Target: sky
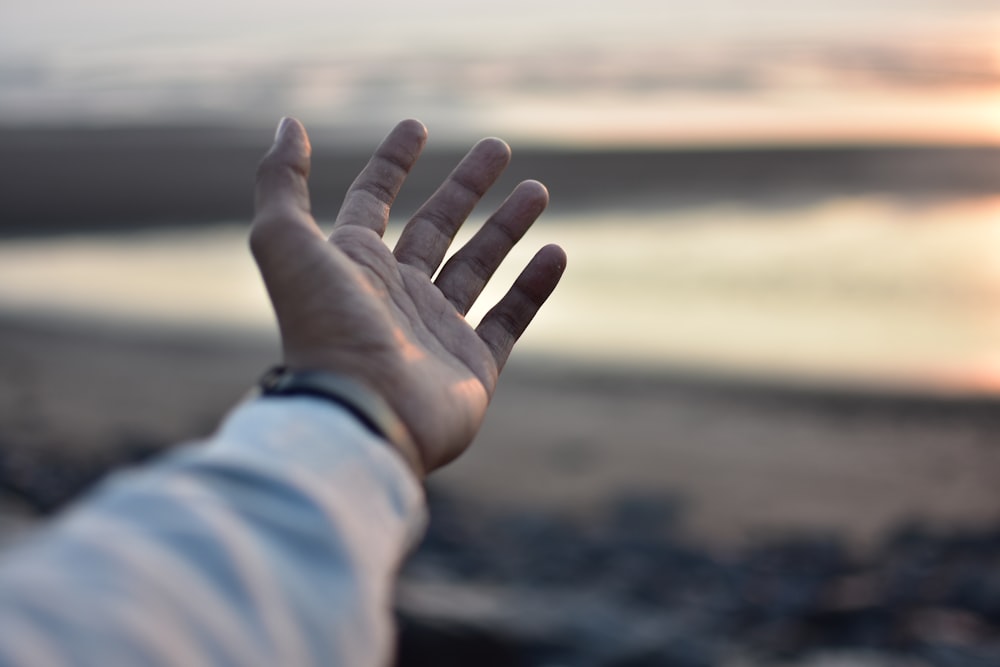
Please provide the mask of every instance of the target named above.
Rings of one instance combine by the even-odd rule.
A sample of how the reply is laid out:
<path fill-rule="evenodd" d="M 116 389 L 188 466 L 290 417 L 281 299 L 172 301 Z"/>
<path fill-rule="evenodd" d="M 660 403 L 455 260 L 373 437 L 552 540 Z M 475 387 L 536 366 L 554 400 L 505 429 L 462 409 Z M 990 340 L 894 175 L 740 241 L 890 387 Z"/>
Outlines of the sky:
<path fill-rule="evenodd" d="M 510 0 L 503 3 L 379 0 L 351 4 L 302 0 L 283 2 L 213 0 L 136 3 L 119 0 L 7 0 L 0 4 L 0 125 L 46 124 L 121 125 L 191 124 L 261 126 L 289 113 L 332 136 L 370 142 L 401 116 L 417 116 L 444 140 L 463 141 L 486 132 L 533 143 L 628 146 L 815 143 L 929 143 L 1000 144 L 1000 4 L 993 0 L 638 0 L 557 2 Z"/>

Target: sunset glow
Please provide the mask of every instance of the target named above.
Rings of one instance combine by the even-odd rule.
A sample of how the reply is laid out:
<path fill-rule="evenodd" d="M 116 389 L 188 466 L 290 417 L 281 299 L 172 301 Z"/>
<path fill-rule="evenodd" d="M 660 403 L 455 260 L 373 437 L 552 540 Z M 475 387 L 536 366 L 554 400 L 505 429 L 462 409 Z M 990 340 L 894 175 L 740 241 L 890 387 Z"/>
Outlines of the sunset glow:
<path fill-rule="evenodd" d="M 690 146 L 832 144 L 919 145 L 1000 145 L 1000 93 L 987 94 L 976 92 L 942 98 L 908 97 L 876 97 L 846 100 L 841 99 L 769 97 L 713 100 L 670 96 L 640 100 L 633 104 L 620 104 L 597 98 L 571 104 L 560 100 L 515 102 L 496 108 L 493 125 L 506 128 L 505 136 L 540 143 L 575 145 L 580 144 L 615 146 Z"/>
<path fill-rule="evenodd" d="M 922 3 L 918 12 L 890 0 L 846 0 L 835 5 L 817 0 L 771 0 L 750 5 L 714 0 L 697 4 L 648 0 L 625 0 L 612 6 L 589 2 L 575 8 L 568 22 L 565 3 L 521 1 L 497 8 L 430 0 L 416 8 L 396 0 L 349 8 L 329 3 L 295 0 L 276 16 L 262 4 L 181 0 L 155 10 L 110 0 L 86 4 L 55 0 L 42 9 L 17 3 L 0 7 L 0 125 L 35 124 L 177 124 L 265 126 L 284 114 L 297 115 L 319 134 L 370 142 L 401 116 L 416 116 L 435 129 L 438 140 L 461 143 L 488 133 L 544 144 L 655 146 L 795 144 L 1000 144 L 1000 12 L 980 3 Z"/>

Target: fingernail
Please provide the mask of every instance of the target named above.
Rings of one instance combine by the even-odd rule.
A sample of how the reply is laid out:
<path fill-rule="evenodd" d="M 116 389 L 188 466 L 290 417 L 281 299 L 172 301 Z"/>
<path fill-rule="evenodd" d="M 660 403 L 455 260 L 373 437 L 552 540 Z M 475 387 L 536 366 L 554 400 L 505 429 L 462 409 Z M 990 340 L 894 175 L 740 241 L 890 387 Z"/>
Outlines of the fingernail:
<path fill-rule="evenodd" d="M 277 143 L 281 138 L 283 134 L 292 121 L 291 117 L 285 116 L 280 120 L 276 130 L 274 138 L 274 142 Z"/>

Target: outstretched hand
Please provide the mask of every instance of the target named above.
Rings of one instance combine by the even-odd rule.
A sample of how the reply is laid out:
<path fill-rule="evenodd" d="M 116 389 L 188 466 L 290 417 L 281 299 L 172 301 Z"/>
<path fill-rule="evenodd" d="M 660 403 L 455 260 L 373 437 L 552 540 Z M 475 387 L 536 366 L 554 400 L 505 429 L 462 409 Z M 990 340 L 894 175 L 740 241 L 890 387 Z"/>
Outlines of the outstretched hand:
<path fill-rule="evenodd" d="M 322 232 L 311 214 L 308 186 L 310 147 L 304 128 L 295 119 L 283 119 L 272 148 L 259 166 L 255 198 L 256 213 L 250 237 L 251 247 L 269 293 L 279 323 L 286 366 L 298 370 L 321 370 L 348 375 L 379 393 L 393 407 L 409 431 L 415 450 L 402 452 L 420 476 L 443 465 L 463 452 L 479 429 L 500 372 L 514 344 L 559 281 L 567 260 L 559 246 L 545 246 L 535 255 L 508 292 L 473 330 L 464 317 L 506 255 L 546 207 L 549 194 L 538 181 L 521 182 L 478 232 L 437 271 L 454 236 L 481 197 L 493 185 L 511 159 L 508 146 L 498 139 L 484 139 L 475 145 L 444 182 L 407 223 L 393 252 L 382 241 L 393 201 L 426 142 L 426 130 L 418 121 L 404 120 L 391 131 L 349 189 L 329 237 Z"/>

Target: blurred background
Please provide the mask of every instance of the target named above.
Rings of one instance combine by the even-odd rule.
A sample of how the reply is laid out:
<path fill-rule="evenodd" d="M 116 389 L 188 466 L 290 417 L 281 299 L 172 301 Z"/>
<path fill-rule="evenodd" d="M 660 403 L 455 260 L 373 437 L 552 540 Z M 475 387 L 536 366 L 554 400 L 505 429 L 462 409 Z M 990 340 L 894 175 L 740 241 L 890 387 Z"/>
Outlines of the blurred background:
<path fill-rule="evenodd" d="M 472 229 L 520 178 L 538 178 L 550 186 L 552 205 L 470 317 L 498 298 L 537 246 L 558 241 L 571 257 L 565 280 L 520 344 L 476 448 L 431 483 L 434 522 L 401 585 L 402 664 L 822 664 L 921 665 L 1000 664 L 1000 449 L 1000 8 L 994 0 L 703 0 L 367 2 L 180 0 L 164 3 L 11 0 L 0 4 L 0 478 L 4 540 L 14 538 L 108 470 L 207 432 L 278 353 L 270 311 L 245 245 L 254 169 L 282 115 L 303 119 L 314 143 L 313 198 L 320 221 L 332 220 L 344 191 L 376 143 L 400 117 L 417 117 L 430 128 L 429 147 L 400 197 L 389 238 L 478 137 L 497 134 L 513 145 L 513 166 L 473 218 Z"/>

